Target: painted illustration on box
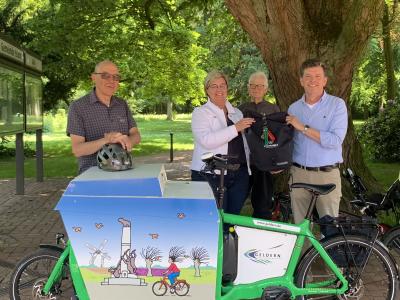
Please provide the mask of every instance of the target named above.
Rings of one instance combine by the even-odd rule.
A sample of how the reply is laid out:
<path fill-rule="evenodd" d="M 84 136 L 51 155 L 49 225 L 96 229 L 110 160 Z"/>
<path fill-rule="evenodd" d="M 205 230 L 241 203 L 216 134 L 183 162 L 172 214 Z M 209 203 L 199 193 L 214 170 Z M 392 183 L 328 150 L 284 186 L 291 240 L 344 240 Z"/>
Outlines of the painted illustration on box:
<path fill-rule="evenodd" d="M 97 200 L 96 215 L 84 213 L 91 204 L 85 199 L 74 198 L 74 203 L 80 208 L 73 212 L 65 210 L 61 211 L 64 224 L 68 229 L 68 234 L 90 297 L 96 299 L 154 299 L 164 295 L 173 296 L 184 296 L 193 299 L 213 299 L 215 292 L 218 236 L 218 222 L 213 202 L 195 199 L 187 200 L 178 199 L 161 203 L 159 199 L 133 199 L 129 206 L 119 209 L 119 201 L 127 201 L 115 198 L 110 200 L 114 208 L 112 213 Z M 180 205 L 174 202 L 185 202 L 185 211 L 176 210 Z M 153 211 L 148 211 L 149 207 L 159 207 Z M 81 211 L 81 217 L 77 211 Z M 117 217 L 114 213 L 120 213 Z"/>

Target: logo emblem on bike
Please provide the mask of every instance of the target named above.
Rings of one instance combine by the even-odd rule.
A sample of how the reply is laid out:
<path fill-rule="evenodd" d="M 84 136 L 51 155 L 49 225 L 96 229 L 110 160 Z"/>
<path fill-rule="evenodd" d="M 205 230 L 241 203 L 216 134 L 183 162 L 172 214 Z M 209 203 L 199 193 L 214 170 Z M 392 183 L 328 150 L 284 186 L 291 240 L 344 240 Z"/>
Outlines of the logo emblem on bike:
<path fill-rule="evenodd" d="M 244 255 L 246 257 L 252 261 L 258 263 L 264 264 L 268 264 L 272 262 L 272 260 L 279 259 L 281 258 L 281 254 L 275 252 L 262 250 L 252 249 L 245 252 Z M 269 250 L 274 249 L 276 249 L 282 246 L 282 244 L 277 246 L 276 246 L 269 249 Z"/>

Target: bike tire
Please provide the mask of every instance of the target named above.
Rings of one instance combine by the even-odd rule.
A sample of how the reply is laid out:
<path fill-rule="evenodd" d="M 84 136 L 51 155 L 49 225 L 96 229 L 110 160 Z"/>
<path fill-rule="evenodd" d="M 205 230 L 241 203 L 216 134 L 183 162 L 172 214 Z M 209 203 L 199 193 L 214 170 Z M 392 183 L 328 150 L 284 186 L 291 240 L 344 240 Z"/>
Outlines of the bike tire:
<path fill-rule="evenodd" d="M 152 288 L 153 294 L 157 296 L 164 296 L 166 293 L 168 289 L 166 285 L 165 285 L 163 281 L 157 281 L 153 284 Z"/>
<path fill-rule="evenodd" d="M 400 264 L 400 227 L 396 227 L 388 232 L 382 237 L 382 241 L 385 246 L 387 246 L 393 258 L 396 260 L 397 264 Z"/>
<path fill-rule="evenodd" d="M 179 296 L 186 296 L 188 293 L 190 288 L 189 284 L 185 281 L 177 281 L 174 288 L 175 290 L 175 294 Z"/>
<path fill-rule="evenodd" d="M 345 263 L 341 262 L 340 266 L 345 277 L 349 282 L 349 290 L 343 295 L 324 295 L 301 296 L 296 299 L 362 299 L 389 300 L 395 300 L 398 286 L 396 266 L 389 254 L 380 242 L 371 245 L 369 241 L 363 237 L 350 235 L 346 237 L 348 248 L 342 236 L 333 237 L 322 242 L 322 246 L 331 256 L 334 261 L 338 264 L 340 260 L 338 255 L 342 255 L 344 259 Z M 296 274 L 296 283 L 298 287 L 304 287 L 308 284 L 337 278 L 328 267 L 315 249 L 311 248 L 305 254 L 299 264 Z M 368 260 L 366 260 L 368 251 L 372 247 Z M 353 257 L 348 259 L 346 257 L 350 257 L 348 249 L 350 249 Z M 355 280 L 361 272 L 359 280 Z M 365 259 L 360 258 L 364 255 Z"/>
<path fill-rule="evenodd" d="M 32 254 L 22 259 L 16 266 L 10 278 L 9 295 L 11 300 L 39 299 L 38 293 L 40 292 L 59 258 L 60 258 L 61 252 L 56 250 L 44 248 L 39 250 Z M 64 275 L 62 281 L 57 284 L 57 289 L 63 293 L 57 294 L 53 289 L 51 292 L 55 299 L 62 299 L 69 300 L 76 295 L 70 278 L 69 269 L 67 262 L 64 266 Z"/>

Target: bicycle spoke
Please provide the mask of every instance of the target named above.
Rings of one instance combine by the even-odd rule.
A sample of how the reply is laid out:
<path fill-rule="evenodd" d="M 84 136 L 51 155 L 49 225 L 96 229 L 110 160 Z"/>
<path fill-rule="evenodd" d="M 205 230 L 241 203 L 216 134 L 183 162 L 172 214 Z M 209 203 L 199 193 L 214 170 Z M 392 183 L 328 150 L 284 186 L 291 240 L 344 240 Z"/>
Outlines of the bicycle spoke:
<path fill-rule="evenodd" d="M 43 297 L 41 294 L 43 287 L 52 271 L 59 257 L 59 252 L 46 249 L 41 249 L 36 253 L 29 256 L 18 264 L 16 271 L 12 276 L 11 285 L 12 283 L 12 294 L 9 298 L 20 300 L 41 299 L 46 300 L 44 299 L 70 300 L 75 294 L 71 281 L 67 279 L 54 283 L 54 284 L 49 295 Z M 65 271 L 68 276 L 68 267 Z"/>
<path fill-rule="evenodd" d="M 340 267 L 344 276 L 347 280 L 349 284 L 349 290 L 343 295 L 336 296 L 316 295 L 311 295 L 303 298 L 306 299 L 333 299 L 348 300 L 363 300 L 367 299 L 382 300 L 392 299 L 395 288 L 394 273 L 395 268 L 386 256 L 383 248 L 369 248 L 369 244 L 361 239 L 360 240 L 354 239 L 345 247 L 345 242 L 336 237 L 336 240 L 330 243 L 328 242 L 331 246 L 327 248 L 328 253 L 336 264 Z M 314 250 L 313 255 L 309 255 L 307 261 L 302 269 L 301 281 L 299 282 L 302 286 L 316 288 L 325 287 L 338 288 L 339 281 L 317 252 Z M 373 249 L 367 261 L 366 260 L 367 254 L 369 249 Z"/>

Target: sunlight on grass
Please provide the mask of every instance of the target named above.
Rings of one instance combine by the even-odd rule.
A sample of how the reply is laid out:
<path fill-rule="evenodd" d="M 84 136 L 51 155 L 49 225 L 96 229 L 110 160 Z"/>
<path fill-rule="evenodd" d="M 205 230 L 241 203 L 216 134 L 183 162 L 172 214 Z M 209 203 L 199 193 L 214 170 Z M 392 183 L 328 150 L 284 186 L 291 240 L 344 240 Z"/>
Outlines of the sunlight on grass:
<path fill-rule="evenodd" d="M 158 154 L 163 152 L 167 153 L 170 149 L 170 133 L 173 133 L 173 151 L 188 150 L 193 150 L 193 139 L 191 131 L 191 114 L 177 114 L 174 121 L 168 121 L 166 115 L 140 115 L 134 116 L 142 136 L 142 142 L 134 148 L 133 153 L 134 157 Z M 69 177 L 77 175 L 77 164 L 76 159 L 72 154 L 70 142 L 70 138 L 66 135 L 65 130 L 66 115 L 61 109 L 55 117 L 45 115 L 45 128 L 49 128 L 53 131 L 43 133 L 44 157 L 44 167 L 45 177 Z M 0 178 L 11 178 L 15 177 L 15 158 L 2 158 L 0 161 Z M 35 177 L 35 166 L 36 162 L 34 158 L 25 158 L 25 177 Z M 35 149 L 36 134 L 24 134 L 24 141 L 31 149 Z M 8 138 L 7 147 L 15 148 L 15 139 L 13 135 Z"/>
<path fill-rule="evenodd" d="M 173 145 L 174 151 L 187 150 L 193 150 L 193 139 L 191 131 L 191 114 L 176 114 L 174 121 L 168 121 L 166 115 L 136 115 L 135 118 L 142 136 L 142 142 L 134 148 L 133 153 L 134 157 L 166 153 L 170 150 L 170 133 L 173 133 Z M 77 165 L 76 158 L 72 155 L 70 141 L 69 137 L 65 134 L 66 120 L 66 113 L 60 109 L 57 115 L 53 116 L 49 114 L 45 114 L 45 129 L 52 131 L 43 133 L 44 153 L 44 169 L 46 177 L 72 177 L 76 175 L 77 169 Z M 387 188 L 398 175 L 400 168 L 400 163 L 391 164 L 374 162 L 367 162 L 367 164 L 376 178 Z M 0 178 L 15 178 L 15 158 L 2 158 L 0 161 Z M 34 158 L 27 158 L 25 161 L 25 177 L 35 177 L 35 167 L 36 162 Z M 35 134 L 24 134 L 24 141 L 31 149 L 35 149 Z M 6 138 L 10 141 L 7 146 L 11 148 L 15 148 L 15 142 L 14 135 Z M 365 122 L 361 120 L 354 120 L 355 127 L 358 128 Z"/>
<path fill-rule="evenodd" d="M 364 123 L 365 123 L 365 120 L 353 120 L 353 124 L 355 128 L 356 131 L 359 131 Z"/>
<path fill-rule="evenodd" d="M 373 162 L 367 161 L 366 163 L 368 167 L 371 171 L 374 176 L 383 186 L 385 190 L 389 188 L 389 187 L 399 176 L 400 167 L 400 163 L 389 163 Z"/>

